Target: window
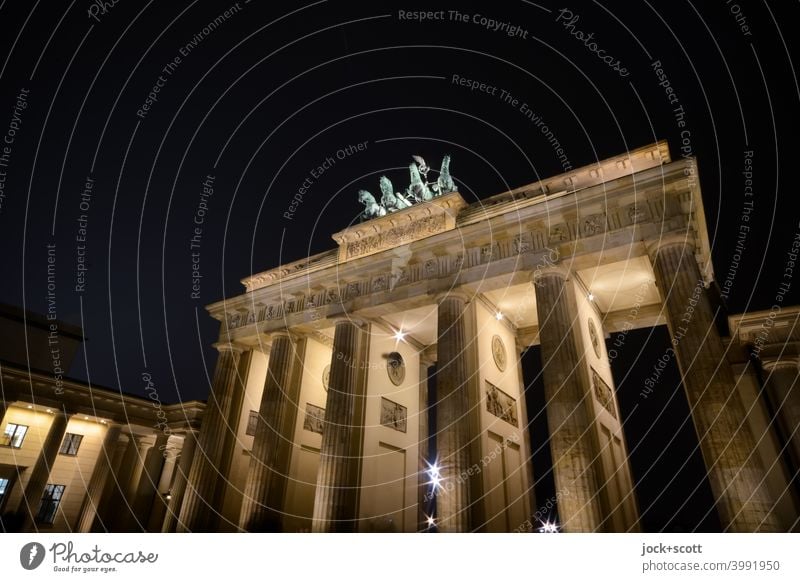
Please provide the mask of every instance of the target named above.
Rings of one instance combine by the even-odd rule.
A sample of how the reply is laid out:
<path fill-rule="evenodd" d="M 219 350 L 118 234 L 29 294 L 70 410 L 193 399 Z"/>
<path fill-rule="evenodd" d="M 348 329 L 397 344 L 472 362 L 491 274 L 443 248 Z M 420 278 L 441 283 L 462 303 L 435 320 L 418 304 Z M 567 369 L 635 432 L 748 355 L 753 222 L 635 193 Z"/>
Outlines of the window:
<path fill-rule="evenodd" d="M 248 423 L 246 431 L 246 435 L 253 436 L 255 435 L 259 417 L 259 411 L 251 410 L 249 414 Z"/>
<path fill-rule="evenodd" d="M 0 509 L 2 509 L 4 500 L 9 489 L 9 479 L 5 478 L 0 478 Z"/>
<path fill-rule="evenodd" d="M 36 518 L 36 522 L 43 524 L 53 524 L 58 507 L 62 498 L 65 487 L 64 485 L 50 484 L 46 484 L 39 511 Z"/>
<path fill-rule="evenodd" d="M 20 448 L 28 429 L 28 426 L 21 425 L 10 423 L 8 423 L 3 434 L 0 438 L 0 445 L 5 446 L 9 446 L 15 448 Z"/>
<path fill-rule="evenodd" d="M 66 433 L 59 452 L 61 454 L 73 456 L 77 455 L 83 436 L 78 434 L 70 433 Z"/>

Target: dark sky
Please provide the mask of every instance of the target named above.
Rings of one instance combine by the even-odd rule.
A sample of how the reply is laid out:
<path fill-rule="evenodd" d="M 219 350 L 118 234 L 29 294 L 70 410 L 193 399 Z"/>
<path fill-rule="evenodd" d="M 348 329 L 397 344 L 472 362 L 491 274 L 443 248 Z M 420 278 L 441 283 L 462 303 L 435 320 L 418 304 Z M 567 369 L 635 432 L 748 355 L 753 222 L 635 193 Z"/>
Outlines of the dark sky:
<path fill-rule="evenodd" d="M 800 20 L 797 2 L 572 2 L 568 5 L 522 1 L 442 4 L 324 1 L 314 3 L 121 1 L 104 11 L 90 2 L 0 2 L 0 134 L 17 125 L 4 170 L 0 227 L 3 261 L 0 301 L 46 312 L 47 244 L 55 244 L 58 276 L 56 302 L 59 319 L 83 325 L 89 339 L 69 374 L 131 393 L 143 393 L 142 371 L 150 371 L 164 402 L 206 397 L 218 324 L 205 314 L 204 305 L 242 292 L 241 277 L 334 247 L 330 236 L 358 218 L 357 189 L 376 189 L 382 172 L 404 186 L 411 154 L 420 154 L 435 164 L 448 152 L 459 190 L 471 202 L 563 171 L 550 143 L 520 109 L 522 103 L 546 121 L 575 168 L 664 138 L 676 159 L 684 146 L 697 157 L 716 271 L 723 280 L 731 261 L 743 207 L 745 152 L 752 151 L 754 219 L 727 305 L 733 313 L 771 306 L 788 248 L 800 221 L 795 183 L 798 83 L 791 59 L 798 57 L 793 25 Z M 343 148 L 365 142 L 367 148 L 336 162 L 312 183 L 290 220 L 283 217 L 295 193 L 314 168 Z M 207 198 L 199 249 L 189 248 L 206 176 L 213 176 L 213 195 Z M 420 22 L 400 17 L 399 11 L 442 10 L 443 19 Z M 498 88 L 493 95 L 453 83 L 454 75 Z M 658 60 L 677 101 L 671 105 L 652 64 Z M 192 298 L 192 251 L 202 274 L 199 298 Z M 80 252 L 85 252 L 85 290 L 75 291 Z M 636 358 L 648 369 L 662 339 Z M 608 66 L 591 49 L 603 50 L 620 64 Z M 80 206 L 88 177 L 93 181 L 88 205 Z M 515 107 L 501 99 L 502 89 L 520 100 Z M 679 127 L 674 108 L 683 107 L 685 127 Z M 593 33 L 594 46 L 571 35 Z M 84 214 L 86 242 L 76 241 Z M 214 29 L 203 28 L 233 7 Z M 27 108 L 14 108 L 22 92 Z M 482 17 L 502 25 L 493 31 Z M 153 88 L 156 100 L 143 109 Z M 467 21 L 455 18 L 454 5 Z"/>

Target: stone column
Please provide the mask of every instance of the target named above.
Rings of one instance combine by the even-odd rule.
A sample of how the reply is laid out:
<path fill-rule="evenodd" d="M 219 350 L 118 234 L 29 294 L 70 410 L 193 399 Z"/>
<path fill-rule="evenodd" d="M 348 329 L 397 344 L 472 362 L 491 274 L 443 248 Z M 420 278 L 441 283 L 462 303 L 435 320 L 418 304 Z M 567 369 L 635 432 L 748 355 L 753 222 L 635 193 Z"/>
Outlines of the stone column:
<path fill-rule="evenodd" d="M 798 366 L 799 360 L 797 356 L 764 359 L 762 366 L 766 376 L 765 389 L 769 400 L 777 417 L 775 420 L 788 445 L 789 453 L 795 467 L 800 467 L 800 383 L 797 376 L 800 371 Z"/>
<path fill-rule="evenodd" d="M 197 439 L 197 448 L 193 461 L 176 530 L 183 532 L 189 531 L 206 532 L 211 530 L 220 507 L 215 507 L 214 498 L 220 475 L 218 470 L 225 444 L 226 434 L 226 425 L 238 380 L 237 373 L 241 350 L 229 344 L 218 344 L 219 354 L 211 392 L 204 415 L 200 432 Z"/>
<path fill-rule="evenodd" d="M 600 530 L 601 518 L 600 499 L 596 476 L 592 465 L 596 457 L 593 444 L 590 388 L 582 371 L 583 354 L 577 350 L 578 343 L 573 326 L 577 310 L 573 291 L 568 281 L 568 271 L 557 266 L 536 275 L 535 288 L 548 424 L 556 490 L 570 493 L 559 498 L 558 508 L 562 531 L 568 532 L 594 532 Z"/>
<path fill-rule="evenodd" d="M 178 461 L 183 438 L 170 430 L 168 439 L 162 450 L 163 463 L 158 476 L 157 483 L 154 482 L 155 493 L 153 497 L 147 524 L 147 532 L 161 532 L 171 498 L 171 487 L 176 475 Z"/>
<path fill-rule="evenodd" d="M 118 512 L 112 524 L 113 532 L 125 532 L 142 531 L 137 514 L 139 502 L 138 497 L 140 483 L 145 477 L 146 461 L 149 453 L 155 444 L 155 436 L 131 435 L 128 445 L 125 461 L 131 469 L 120 484 L 124 509 Z"/>
<path fill-rule="evenodd" d="M 260 404 L 258 421 L 254 438 L 249 469 L 240 517 L 240 529 L 252 532 L 281 531 L 283 494 L 285 490 L 285 480 L 289 469 L 288 462 L 280 463 L 278 452 L 287 436 L 281 433 L 285 418 L 288 413 L 288 396 L 294 350 L 289 333 L 284 332 L 273 335 L 264 387 Z"/>
<path fill-rule="evenodd" d="M 773 503 L 765 483 L 765 474 L 756 450 L 756 443 L 746 419 L 745 411 L 736 390 L 734 378 L 714 321 L 714 316 L 704 288 L 704 282 L 693 253 L 693 246 L 682 236 L 660 241 L 649 249 L 654 265 L 658 287 L 665 304 L 672 343 L 669 349 L 677 358 L 712 490 L 724 530 L 736 532 L 779 531 L 780 526 L 771 514 Z"/>
<path fill-rule="evenodd" d="M 18 510 L 20 518 L 20 531 L 26 532 L 36 529 L 35 518 L 40 508 L 42 497 L 58 452 L 65 434 L 70 415 L 66 411 L 56 410 L 53 415 L 53 419 L 37 459 L 25 488 Z"/>
<path fill-rule="evenodd" d="M 436 494 L 436 515 L 439 532 L 469 532 L 472 528 L 470 502 L 478 497 L 471 490 L 472 484 L 468 476 L 470 466 L 470 397 L 469 383 L 477 371 L 475 363 L 470 356 L 475 347 L 469 332 L 468 311 L 469 296 L 458 293 L 452 293 L 439 298 L 438 316 L 437 367 L 436 377 L 437 461 L 440 468 L 441 485 Z"/>
<path fill-rule="evenodd" d="M 119 439 L 114 450 L 111 466 L 111 474 L 100 496 L 100 501 L 96 509 L 96 515 L 93 521 L 89 526 L 89 532 L 110 531 L 112 522 L 117 514 L 115 505 L 121 498 L 120 492 L 124 478 L 122 474 L 130 474 L 124 463 L 131 439 L 130 435 L 124 434 L 125 439 Z"/>
<path fill-rule="evenodd" d="M 531 433 L 532 428 L 529 419 L 525 393 L 527 389 L 523 373 L 522 360 L 524 354 L 530 347 L 520 343 L 517 336 L 516 343 L 517 373 L 521 389 L 520 393 L 522 397 L 520 404 L 520 426 L 522 434 L 523 453 L 522 458 L 523 465 L 522 469 L 525 486 L 525 500 L 526 518 L 531 516 L 536 507 L 534 471 L 532 456 Z M 512 532 L 523 524 L 512 525 Z"/>
<path fill-rule="evenodd" d="M 359 321 L 343 320 L 336 323 L 321 449 L 313 515 L 312 532 L 347 532 L 356 530 L 356 519 L 357 479 L 353 479 L 354 467 L 358 460 L 351 457 L 354 443 L 356 399 L 359 392 L 361 350 L 365 337 Z"/>
<path fill-rule="evenodd" d="M 191 468 L 197 440 L 197 431 L 191 429 L 186 431 L 183 444 L 180 453 L 180 457 L 173 482 L 170 491 L 170 498 L 166 514 L 161 529 L 162 533 L 169 533 L 175 531 L 177 519 L 183 500 L 187 485 L 187 478 Z"/>
<path fill-rule="evenodd" d="M 168 434 L 160 433 L 154 436 L 153 442 L 147 449 L 142 459 L 142 469 L 131 505 L 133 509 L 133 521 L 130 531 L 148 531 L 149 517 L 155 503 L 161 502 L 157 499 L 158 493 L 158 480 L 165 461 L 164 451 L 168 440 Z"/>
<path fill-rule="evenodd" d="M 108 478 L 111 473 L 113 460 L 121 432 L 121 426 L 114 424 L 110 424 L 107 429 L 105 437 L 100 451 L 77 519 L 74 526 L 74 531 L 81 533 L 89 532 L 95 519 Z"/>

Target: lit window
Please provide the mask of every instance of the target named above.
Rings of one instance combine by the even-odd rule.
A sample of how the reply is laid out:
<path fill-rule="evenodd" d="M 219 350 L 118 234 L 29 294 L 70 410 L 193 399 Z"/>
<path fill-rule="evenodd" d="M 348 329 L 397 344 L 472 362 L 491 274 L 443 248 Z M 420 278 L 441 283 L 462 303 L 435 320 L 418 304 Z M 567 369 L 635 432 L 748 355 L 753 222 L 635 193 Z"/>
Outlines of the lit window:
<path fill-rule="evenodd" d="M 251 436 L 255 436 L 259 417 L 258 411 L 251 410 L 249 414 L 248 423 L 246 431 L 246 435 Z"/>
<path fill-rule="evenodd" d="M 65 487 L 65 485 L 47 484 L 44 491 L 39 511 L 36 518 L 37 522 L 43 524 L 53 524 Z"/>
<path fill-rule="evenodd" d="M 61 454 L 73 456 L 77 455 L 83 436 L 78 434 L 70 433 L 66 433 L 59 452 Z"/>
<path fill-rule="evenodd" d="M 9 479 L 5 478 L 0 478 L 0 508 L 2 508 L 7 493 L 9 488 Z"/>
<path fill-rule="evenodd" d="M 9 446 L 15 448 L 20 448 L 28 429 L 27 426 L 10 423 L 6 426 L 4 433 L 0 439 L 0 445 L 5 446 Z"/>

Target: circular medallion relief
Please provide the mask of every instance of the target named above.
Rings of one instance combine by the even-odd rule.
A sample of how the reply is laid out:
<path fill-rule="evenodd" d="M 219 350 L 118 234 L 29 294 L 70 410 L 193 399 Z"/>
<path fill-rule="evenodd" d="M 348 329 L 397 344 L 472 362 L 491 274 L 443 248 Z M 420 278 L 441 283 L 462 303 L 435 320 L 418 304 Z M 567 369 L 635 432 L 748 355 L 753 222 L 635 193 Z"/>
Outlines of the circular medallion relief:
<path fill-rule="evenodd" d="M 391 352 L 387 358 L 387 373 L 391 381 L 394 385 L 399 386 L 404 381 L 405 375 L 405 364 L 402 355 L 398 352 Z"/>
<path fill-rule="evenodd" d="M 599 335 L 597 330 L 593 319 L 589 317 L 588 324 L 588 329 L 590 338 L 596 357 L 601 359 L 600 342 Z"/>
<path fill-rule="evenodd" d="M 323 386 L 326 392 L 329 388 L 330 376 L 330 365 L 326 365 L 323 371 L 322 376 L 322 380 Z"/>
<path fill-rule="evenodd" d="M 507 359 L 505 347 L 503 342 L 499 335 L 494 335 L 491 344 L 492 352 L 495 363 L 500 371 L 505 371 Z"/>

